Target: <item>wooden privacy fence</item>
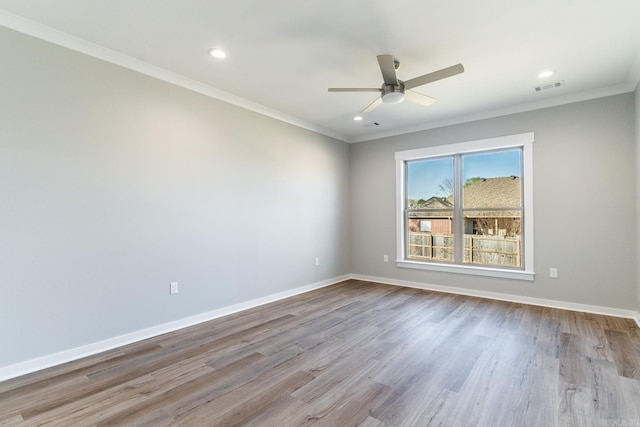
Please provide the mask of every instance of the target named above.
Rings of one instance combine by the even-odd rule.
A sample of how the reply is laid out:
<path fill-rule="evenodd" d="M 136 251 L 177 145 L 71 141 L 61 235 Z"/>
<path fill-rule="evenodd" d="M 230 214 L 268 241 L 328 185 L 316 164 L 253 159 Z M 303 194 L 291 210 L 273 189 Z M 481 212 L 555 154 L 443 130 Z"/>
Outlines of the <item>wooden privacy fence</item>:
<path fill-rule="evenodd" d="M 464 263 L 487 265 L 495 265 L 517 267 L 521 267 L 521 239 L 517 237 L 508 237 L 464 234 Z M 416 259 L 453 262 L 454 252 L 454 234 L 437 234 L 418 232 L 409 232 L 408 259 Z"/>

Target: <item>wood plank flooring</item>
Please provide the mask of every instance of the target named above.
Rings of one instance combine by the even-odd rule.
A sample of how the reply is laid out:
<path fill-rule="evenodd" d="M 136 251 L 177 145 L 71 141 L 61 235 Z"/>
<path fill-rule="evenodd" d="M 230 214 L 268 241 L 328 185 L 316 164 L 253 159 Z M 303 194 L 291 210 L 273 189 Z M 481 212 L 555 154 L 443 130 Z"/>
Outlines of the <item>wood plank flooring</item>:
<path fill-rule="evenodd" d="M 394 426 L 536 426 L 640 426 L 640 332 L 632 320 L 348 280 L 341 283 L 29 375 L 0 383 L 0 426 L 108 426 L 361 426 L 371 427 Z"/>

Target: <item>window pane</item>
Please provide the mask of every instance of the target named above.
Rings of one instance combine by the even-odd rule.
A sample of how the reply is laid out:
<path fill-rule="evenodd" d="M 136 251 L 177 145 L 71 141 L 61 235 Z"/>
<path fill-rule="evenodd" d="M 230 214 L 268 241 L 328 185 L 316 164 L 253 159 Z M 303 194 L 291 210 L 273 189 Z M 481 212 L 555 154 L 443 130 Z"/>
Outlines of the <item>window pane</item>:
<path fill-rule="evenodd" d="M 446 262 L 453 262 L 454 252 L 454 236 L 452 230 L 452 223 L 453 211 L 408 211 L 408 221 L 407 258 L 416 260 Z"/>
<path fill-rule="evenodd" d="M 447 157 L 443 158 L 438 158 L 407 162 L 406 166 L 407 172 L 407 183 L 406 187 L 407 195 L 407 207 L 410 209 L 440 209 L 451 207 L 453 203 L 453 194 L 454 176 L 453 157 Z"/>
<path fill-rule="evenodd" d="M 483 266 L 522 267 L 522 179 L 521 148 L 506 150 L 462 155 L 463 193 L 464 251 L 464 263 L 474 264 Z"/>
<path fill-rule="evenodd" d="M 497 229 L 501 231 L 497 234 L 469 233 L 465 231 L 464 240 L 464 263 L 474 264 L 483 266 L 522 267 L 522 249 L 521 226 L 521 215 L 516 217 L 508 218 L 477 218 L 473 220 L 474 224 L 478 230 Z"/>
<path fill-rule="evenodd" d="M 490 235 L 505 236 L 512 237 L 521 235 L 521 211 L 510 210 L 480 211 L 464 210 L 464 216 L 470 220 L 465 221 L 465 234 Z"/>
<path fill-rule="evenodd" d="M 502 151 L 462 155 L 463 191 L 463 208 L 467 209 L 472 208 L 478 209 L 520 207 L 522 206 L 521 197 L 522 193 L 521 178 L 522 174 L 521 149 L 514 149 Z"/>
<path fill-rule="evenodd" d="M 407 224 L 408 234 L 406 254 L 408 259 L 443 262 L 453 262 L 454 254 L 453 220 L 454 192 L 454 157 L 442 157 L 407 162 Z"/>

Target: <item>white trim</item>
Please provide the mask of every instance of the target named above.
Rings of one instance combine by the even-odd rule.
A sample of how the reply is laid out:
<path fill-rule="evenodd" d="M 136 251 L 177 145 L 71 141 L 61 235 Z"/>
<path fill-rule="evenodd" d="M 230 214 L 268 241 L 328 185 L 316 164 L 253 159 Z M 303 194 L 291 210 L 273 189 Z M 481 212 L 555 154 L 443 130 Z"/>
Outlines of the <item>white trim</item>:
<path fill-rule="evenodd" d="M 350 279 L 368 281 L 377 283 L 471 296 L 489 299 L 533 305 L 634 319 L 640 328 L 640 312 L 597 306 L 513 295 L 407 281 L 355 274 L 349 274 L 289 290 L 193 316 L 148 328 L 98 342 L 6 366 L 0 368 L 0 382 L 51 367 L 79 359 L 187 327 L 293 296 L 325 287 Z"/>
<path fill-rule="evenodd" d="M 0 25 L 8 28 L 81 53 L 137 72 L 157 79 L 263 115 L 292 125 L 343 141 L 348 142 L 343 135 L 312 123 L 237 96 L 164 69 L 85 40 L 0 9 Z"/>
<path fill-rule="evenodd" d="M 485 139 L 438 145 L 409 150 L 399 151 L 395 153 L 395 160 L 405 161 L 432 157 L 436 157 L 456 154 L 461 152 L 470 153 L 495 149 L 505 149 L 515 147 L 520 147 L 534 142 L 534 132 L 528 132 L 526 133 L 516 134 Z"/>
<path fill-rule="evenodd" d="M 535 279 L 535 273 L 528 271 L 481 267 L 468 265 L 450 264 L 442 264 L 419 261 L 403 260 L 396 260 L 396 266 L 400 268 L 406 268 L 426 270 L 442 272 L 463 274 L 481 276 L 495 277 L 508 279 L 532 281 Z"/>
<path fill-rule="evenodd" d="M 141 73 L 161 80 L 284 122 L 349 143 L 372 141 L 383 138 L 396 136 L 454 125 L 530 111 L 626 93 L 634 91 L 640 79 L 640 64 L 638 58 L 631 69 L 626 83 L 543 100 L 525 103 L 488 111 L 484 111 L 468 115 L 424 123 L 414 126 L 355 137 L 350 137 L 287 114 L 230 94 L 128 56 L 17 15 L 0 8 L 0 25 L 40 39 Z"/>
<path fill-rule="evenodd" d="M 640 325 L 640 313 L 630 310 L 568 302 L 515 295 L 447 286 L 385 278 L 355 274 L 351 274 L 352 279 L 367 281 L 389 285 L 414 288 L 470 296 L 488 299 L 532 305 L 581 312 L 633 319 Z"/>
<path fill-rule="evenodd" d="M 429 122 L 414 126 L 382 132 L 346 139 L 346 142 L 353 143 L 365 142 L 434 129 L 477 121 L 501 117 L 521 113 L 559 106 L 633 92 L 636 88 L 638 76 L 634 67 L 631 72 L 631 75 L 628 82 L 621 84 L 586 91 L 563 96 L 515 105 L 493 110 L 479 112 L 467 115 Z"/>
<path fill-rule="evenodd" d="M 534 232 L 533 217 L 533 152 L 534 132 L 525 133 L 465 142 L 432 146 L 416 149 L 395 152 L 396 170 L 396 237 L 397 259 L 396 263 L 398 267 L 486 276 L 533 281 L 535 277 L 533 241 Z M 524 230 L 524 270 L 513 270 L 494 268 L 487 268 L 458 264 L 444 264 L 414 261 L 406 259 L 405 224 L 404 214 L 405 208 L 405 186 L 406 162 L 411 160 L 452 155 L 460 153 L 470 153 L 496 149 L 506 149 L 521 146 L 523 150 L 523 200 L 524 210 L 523 214 Z"/>
<path fill-rule="evenodd" d="M 405 187 L 406 165 L 405 161 L 402 159 L 398 159 L 398 152 L 395 156 L 396 168 L 396 200 L 395 204 L 396 226 L 396 259 L 400 261 L 404 260 L 405 246 L 405 224 L 404 220 L 405 200 L 406 189 Z"/>
<path fill-rule="evenodd" d="M 231 314 L 328 286 L 349 279 L 351 275 L 345 275 L 330 279 L 244 302 L 196 315 L 155 326 L 97 342 L 18 363 L 0 368 L 0 382 L 6 380 L 96 354 L 146 339 L 191 326 Z"/>

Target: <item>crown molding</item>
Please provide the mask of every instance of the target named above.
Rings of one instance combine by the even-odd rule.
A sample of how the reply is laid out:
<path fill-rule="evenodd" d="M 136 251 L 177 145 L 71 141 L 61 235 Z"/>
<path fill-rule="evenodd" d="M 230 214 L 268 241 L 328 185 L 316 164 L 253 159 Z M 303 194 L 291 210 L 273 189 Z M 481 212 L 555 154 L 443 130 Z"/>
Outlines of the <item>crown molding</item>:
<path fill-rule="evenodd" d="M 636 62 L 637 66 L 637 76 L 635 76 L 635 82 L 631 75 L 626 83 L 618 85 L 600 88 L 559 97 L 551 98 L 543 100 L 506 107 L 443 120 L 425 123 L 417 126 L 389 131 L 357 138 L 353 138 L 347 142 L 354 143 L 371 141 L 384 138 L 402 135 L 471 122 L 499 117 L 579 102 L 610 96 L 617 95 L 634 91 L 640 77 L 640 60 Z"/>
<path fill-rule="evenodd" d="M 411 127 L 357 137 L 349 137 L 315 124 L 204 84 L 167 70 L 77 37 L 0 9 L 0 25 L 16 31 L 90 56 L 201 94 L 292 125 L 348 143 L 355 143 L 371 141 L 460 124 L 573 103 L 635 91 L 640 79 L 640 53 L 639 51 L 630 70 L 626 83 L 619 85 L 601 88 L 560 97 L 527 103 L 426 123 Z"/>
<path fill-rule="evenodd" d="M 245 99 L 162 68 L 156 66 L 69 34 L 27 19 L 0 9 L 0 25 L 13 30 L 45 41 L 143 74 L 157 79 L 262 115 L 323 135 L 346 142 L 345 137 L 340 134 L 309 122 L 254 102 Z"/>

